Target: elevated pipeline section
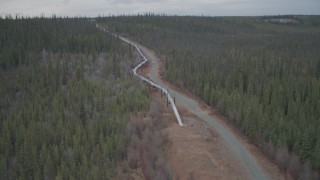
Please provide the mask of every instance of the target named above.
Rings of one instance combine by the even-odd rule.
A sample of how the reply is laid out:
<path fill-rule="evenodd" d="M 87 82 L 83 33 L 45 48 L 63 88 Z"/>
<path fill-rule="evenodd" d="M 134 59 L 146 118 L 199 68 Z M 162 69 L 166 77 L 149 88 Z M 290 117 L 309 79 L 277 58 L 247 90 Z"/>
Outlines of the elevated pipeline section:
<path fill-rule="evenodd" d="M 132 42 L 128 39 L 116 34 L 110 32 L 105 29 L 97 24 L 96 23 L 96 27 L 103 31 L 108 33 L 117 38 L 118 38 L 123 41 L 134 47 L 139 52 L 143 59 L 143 61 L 136 66 L 133 70 L 134 75 L 138 77 L 145 82 L 158 89 L 166 95 L 168 99 L 169 103 L 170 103 L 176 117 L 177 121 L 180 126 L 183 126 L 179 113 L 175 104 L 174 100 L 170 94 L 169 94 L 168 90 L 155 83 L 148 79 L 144 77 L 137 73 L 138 70 L 144 65 L 148 62 L 148 60 L 142 52 L 140 48 L 134 43 Z"/>

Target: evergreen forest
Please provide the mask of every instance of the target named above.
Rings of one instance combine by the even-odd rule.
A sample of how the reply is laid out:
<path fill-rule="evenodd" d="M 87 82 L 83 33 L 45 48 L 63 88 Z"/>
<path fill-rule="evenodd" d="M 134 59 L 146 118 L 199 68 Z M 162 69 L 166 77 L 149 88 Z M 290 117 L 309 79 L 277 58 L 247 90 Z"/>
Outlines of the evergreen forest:
<path fill-rule="evenodd" d="M 118 162 L 126 159 L 127 154 L 126 150 L 132 134 L 125 135 L 124 131 L 130 119 L 149 109 L 149 98 L 147 92 L 139 81 L 131 75 L 131 68 L 140 60 L 132 48 L 113 37 L 97 29 L 95 23 L 85 18 L 59 18 L 54 16 L 50 18 L 0 18 L 0 179 L 110 179 L 116 177 Z"/>
<path fill-rule="evenodd" d="M 308 166 L 320 172 L 320 33 L 320 16 L 276 16 L 254 17 L 218 17 L 166 16 L 150 14 L 145 15 L 98 18 L 98 22 L 102 23 L 111 31 L 130 38 L 156 51 L 164 62 L 162 73 L 169 80 L 202 98 L 206 103 L 215 108 L 237 127 L 271 159 L 277 162 L 281 169 L 290 171 L 295 178 L 299 178 L 299 172 Z M 283 18 L 294 19 L 294 23 L 283 23 L 271 19 Z"/>

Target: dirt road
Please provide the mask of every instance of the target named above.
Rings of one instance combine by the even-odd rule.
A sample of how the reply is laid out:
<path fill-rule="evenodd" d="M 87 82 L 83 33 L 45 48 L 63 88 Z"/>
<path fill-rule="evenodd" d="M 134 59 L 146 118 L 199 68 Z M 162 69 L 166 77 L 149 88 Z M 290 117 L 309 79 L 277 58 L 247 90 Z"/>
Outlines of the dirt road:
<path fill-rule="evenodd" d="M 148 75 L 154 82 L 168 88 L 170 92 L 176 99 L 176 104 L 178 108 L 181 107 L 185 108 L 197 116 L 202 120 L 206 122 L 209 126 L 219 133 L 219 136 L 224 140 L 228 147 L 234 155 L 240 161 L 243 168 L 247 171 L 248 175 L 251 179 L 256 179 L 260 180 L 269 179 L 256 160 L 249 150 L 244 146 L 234 133 L 227 127 L 217 120 L 217 118 L 204 111 L 196 101 L 187 95 L 169 88 L 169 85 L 162 81 L 159 75 L 159 62 L 157 57 L 154 52 L 138 44 L 139 47 L 151 63 L 151 69 Z"/>

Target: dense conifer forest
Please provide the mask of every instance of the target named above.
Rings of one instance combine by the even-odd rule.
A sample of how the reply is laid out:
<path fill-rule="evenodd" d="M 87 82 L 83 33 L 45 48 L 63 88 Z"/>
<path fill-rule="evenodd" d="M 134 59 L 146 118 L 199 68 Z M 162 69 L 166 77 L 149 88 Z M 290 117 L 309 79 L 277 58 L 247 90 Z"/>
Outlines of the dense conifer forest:
<path fill-rule="evenodd" d="M 312 166 L 316 170 L 320 171 L 320 32 L 320 16 L 285 16 L 263 17 L 178 17 L 156 16 L 150 15 L 140 16 L 99 18 L 99 22 L 103 22 L 109 30 L 121 34 L 141 43 L 158 52 L 165 64 L 162 72 L 167 79 L 193 92 L 204 100 L 210 105 L 216 108 L 245 134 L 284 170 L 288 170 L 294 177 L 299 178 L 299 174 Z M 290 19 L 289 23 L 283 23 L 279 19 Z"/>
<path fill-rule="evenodd" d="M 49 19 L 43 18 L 36 18 L 0 19 L 0 179 L 109 179 L 115 176 L 118 162 L 126 159 L 127 154 L 126 150 L 132 134 L 124 132 L 131 117 L 138 116 L 143 111 L 148 110 L 149 104 L 148 94 L 137 80 L 130 75 L 131 68 L 139 61 L 131 47 L 111 36 L 97 29 L 95 23 L 83 18 L 59 18 L 53 17 Z M 143 126 L 139 124 L 135 126 Z"/>

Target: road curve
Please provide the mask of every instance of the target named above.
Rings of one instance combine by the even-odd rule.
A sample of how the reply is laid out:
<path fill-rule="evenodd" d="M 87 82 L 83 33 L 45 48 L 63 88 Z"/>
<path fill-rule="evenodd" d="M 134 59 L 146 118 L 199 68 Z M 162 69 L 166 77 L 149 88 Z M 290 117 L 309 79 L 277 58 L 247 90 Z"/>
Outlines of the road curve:
<path fill-rule="evenodd" d="M 191 98 L 186 95 L 172 89 L 168 88 L 170 93 L 174 95 L 176 99 L 176 103 L 177 107 L 185 106 L 185 107 L 197 116 L 204 121 L 212 128 L 219 133 L 220 137 L 224 140 L 229 148 L 236 158 L 238 158 L 240 162 L 244 168 L 247 172 L 248 177 L 255 180 L 265 180 L 270 179 L 264 172 L 259 165 L 254 157 L 245 145 L 244 146 L 234 133 L 227 127 L 217 120 L 217 117 L 212 116 L 202 110 L 199 104 L 195 100 Z M 151 69 L 148 75 L 152 81 L 165 87 L 169 87 L 169 85 L 162 81 L 159 76 L 159 64 L 158 59 L 154 52 L 143 46 L 135 43 L 142 51 L 149 60 L 151 64 Z"/>
<path fill-rule="evenodd" d="M 270 178 L 265 174 L 256 160 L 249 150 L 241 142 L 233 132 L 219 121 L 217 119 L 215 116 L 210 115 L 202 110 L 199 104 L 193 99 L 184 94 L 169 88 L 169 85 L 162 81 L 159 76 L 159 64 L 158 59 L 154 52 L 143 46 L 135 42 L 134 42 L 127 38 L 122 38 L 128 43 L 140 49 L 148 60 L 150 61 L 151 65 L 151 69 L 148 75 L 149 75 L 150 79 L 154 82 L 162 87 L 167 87 L 171 94 L 173 94 L 176 99 L 176 104 L 178 108 L 182 106 L 186 108 L 208 124 L 212 128 L 219 133 L 219 136 L 224 140 L 226 144 L 234 155 L 234 157 L 238 158 L 241 164 L 247 172 L 248 178 L 256 180 L 266 180 Z"/>

